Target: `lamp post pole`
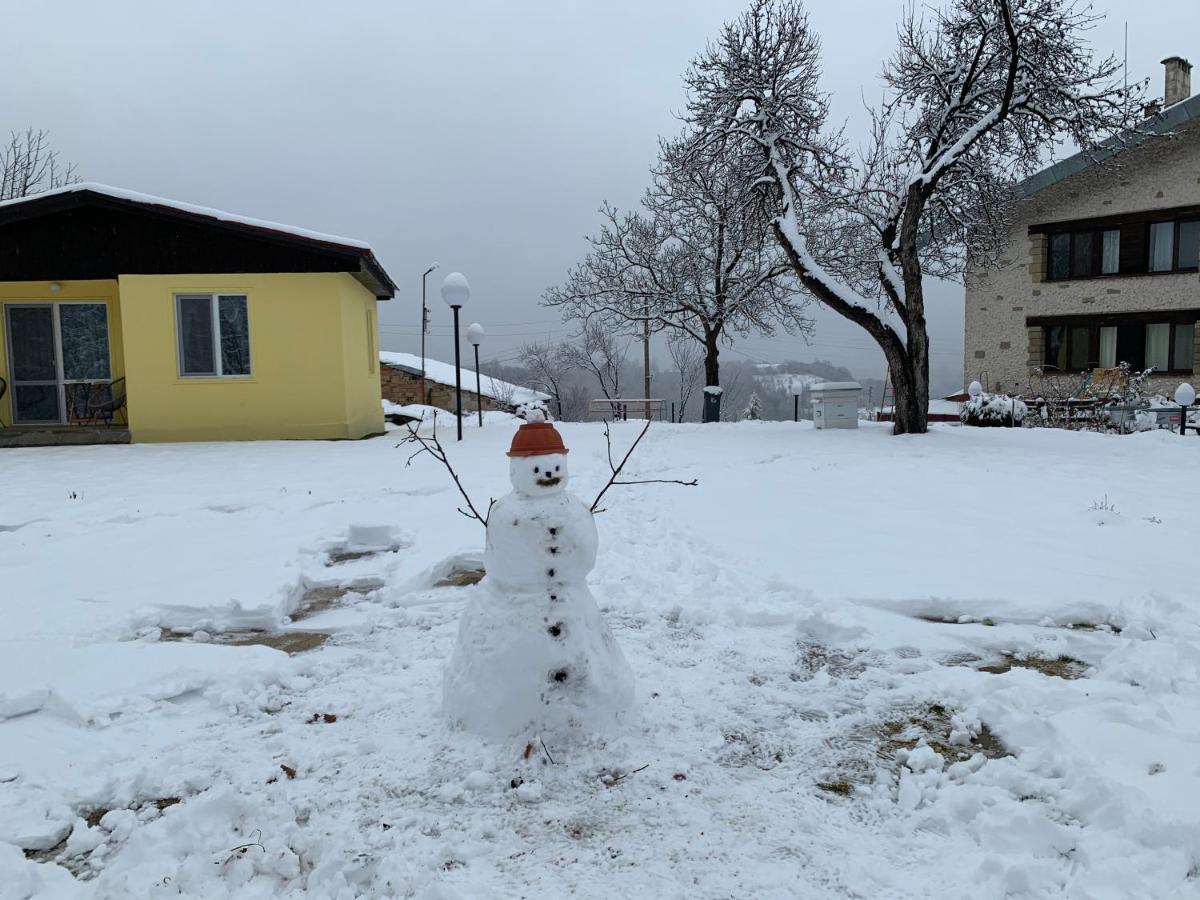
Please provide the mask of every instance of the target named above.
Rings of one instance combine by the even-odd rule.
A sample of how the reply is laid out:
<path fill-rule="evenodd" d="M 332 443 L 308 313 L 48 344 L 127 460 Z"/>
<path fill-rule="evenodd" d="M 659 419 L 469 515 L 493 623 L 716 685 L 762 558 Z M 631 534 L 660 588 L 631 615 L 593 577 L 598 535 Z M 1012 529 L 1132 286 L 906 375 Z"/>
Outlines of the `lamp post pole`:
<path fill-rule="evenodd" d="M 421 324 L 421 404 L 427 403 L 426 371 L 425 366 L 426 336 L 428 329 L 428 313 L 426 303 L 426 279 L 428 275 L 438 268 L 439 263 L 435 262 L 422 274 L 421 283 L 422 287 Z"/>
<path fill-rule="evenodd" d="M 481 377 L 479 359 L 479 348 L 485 336 L 484 328 L 478 323 L 472 323 L 467 330 L 468 341 L 474 346 L 474 351 L 477 391 L 477 403 L 479 426 L 483 427 L 482 404 Z"/>
<path fill-rule="evenodd" d="M 799 401 L 800 397 L 799 393 L 794 393 L 794 422 L 798 423 Z"/>
<path fill-rule="evenodd" d="M 455 363 L 457 440 L 461 441 L 463 437 L 462 413 L 461 376 L 459 322 L 459 312 L 470 296 L 470 288 L 466 277 L 457 272 L 451 272 L 445 279 L 441 288 L 441 294 L 444 301 L 453 310 L 454 351 Z"/>

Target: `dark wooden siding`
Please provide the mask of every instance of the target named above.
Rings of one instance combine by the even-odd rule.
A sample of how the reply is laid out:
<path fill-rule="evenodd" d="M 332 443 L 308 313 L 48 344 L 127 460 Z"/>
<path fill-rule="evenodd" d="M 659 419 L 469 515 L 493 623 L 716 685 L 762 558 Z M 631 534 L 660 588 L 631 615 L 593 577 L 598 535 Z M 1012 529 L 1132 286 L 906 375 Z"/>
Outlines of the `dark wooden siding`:
<path fill-rule="evenodd" d="M 277 231 L 85 192 L 38 198 L 0 209 L 0 281 L 110 279 L 123 274 L 199 274 L 349 272 L 378 297 L 387 299 L 396 289 L 370 251 Z"/>
<path fill-rule="evenodd" d="M 197 223 L 165 220 L 132 212 L 83 206 L 42 217 L 0 225 L 0 280 L 52 280 L 113 278 L 120 274 L 311 272 L 333 271 L 358 272 L 359 264 L 357 256 L 312 251 L 233 233 L 225 233 Z"/>

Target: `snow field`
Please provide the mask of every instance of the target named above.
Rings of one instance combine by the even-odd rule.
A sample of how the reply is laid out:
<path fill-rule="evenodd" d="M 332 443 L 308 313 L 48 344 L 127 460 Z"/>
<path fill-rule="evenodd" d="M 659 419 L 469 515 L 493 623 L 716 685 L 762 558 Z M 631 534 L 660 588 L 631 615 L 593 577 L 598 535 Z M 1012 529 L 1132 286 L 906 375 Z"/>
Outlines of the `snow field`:
<path fill-rule="evenodd" d="M 448 731 L 440 712 L 442 679 L 464 602 L 484 587 L 434 587 L 453 570 L 478 564 L 484 529 L 454 512 L 459 499 L 443 470 L 383 438 L 368 442 L 67 448 L 8 451 L 0 458 L 0 567 L 7 624 L 0 664 L 0 895 L 19 897 L 613 897 L 955 897 L 1186 898 L 1200 893 L 1200 614 L 1184 564 L 1195 550 L 1198 487 L 1175 476 L 1195 466 L 1195 442 L 1155 433 L 1127 437 L 945 427 L 924 438 L 891 438 L 881 426 L 834 434 L 788 423 L 653 427 L 632 461 L 630 477 L 699 477 L 700 487 L 648 486 L 608 494 L 591 587 L 638 682 L 638 722 L 608 744 L 532 751 Z M 506 450 L 514 426 L 491 422 L 448 451 L 477 504 L 509 492 Z M 564 424 L 575 493 L 588 500 L 607 477 L 601 427 Z M 250 627 L 329 632 L 320 649 L 291 656 L 265 646 L 227 646 L 213 638 Z M 334 608 L 288 623 L 306 588 L 360 584 Z M 619 447 L 637 434 L 632 422 L 613 429 Z"/>

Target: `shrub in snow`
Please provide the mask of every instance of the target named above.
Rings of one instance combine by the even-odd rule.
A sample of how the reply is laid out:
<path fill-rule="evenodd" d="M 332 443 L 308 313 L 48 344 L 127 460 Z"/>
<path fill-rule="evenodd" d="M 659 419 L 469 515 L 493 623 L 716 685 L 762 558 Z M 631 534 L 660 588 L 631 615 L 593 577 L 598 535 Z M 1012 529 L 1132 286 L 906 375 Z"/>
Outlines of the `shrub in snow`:
<path fill-rule="evenodd" d="M 744 411 L 742 418 L 745 420 L 762 420 L 761 402 L 756 392 L 752 392 L 749 399 L 748 405 Z"/>
<path fill-rule="evenodd" d="M 1021 425 L 1028 413 L 1028 408 L 1022 400 L 1003 394 L 980 392 L 964 403 L 960 412 L 960 421 L 965 425 L 981 427 L 1013 427 Z"/>

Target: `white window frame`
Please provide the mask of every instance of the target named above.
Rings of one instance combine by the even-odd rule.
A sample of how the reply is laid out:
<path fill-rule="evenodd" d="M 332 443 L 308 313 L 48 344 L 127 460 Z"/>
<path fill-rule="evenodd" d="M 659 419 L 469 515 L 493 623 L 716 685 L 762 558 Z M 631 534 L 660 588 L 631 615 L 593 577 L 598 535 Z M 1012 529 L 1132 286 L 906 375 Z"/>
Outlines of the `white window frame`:
<path fill-rule="evenodd" d="M 176 333 L 177 372 L 179 379 L 217 379 L 245 380 L 251 378 L 254 372 L 252 342 L 249 319 L 249 297 L 246 292 L 227 291 L 223 292 L 181 292 L 174 295 Z M 184 352 L 181 310 L 181 300 L 207 299 L 209 304 L 214 365 L 215 371 L 210 373 L 188 373 L 183 370 L 184 360 Z M 220 343 L 221 339 L 219 311 L 219 300 L 223 297 L 237 297 L 245 300 L 247 312 L 247 345 L 250 352 L 250 364 L 248 373 L 227 374 L 223 372 L 223 362 Z"/>

